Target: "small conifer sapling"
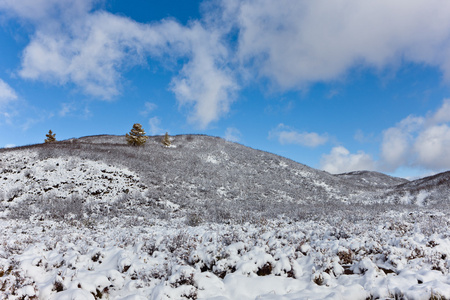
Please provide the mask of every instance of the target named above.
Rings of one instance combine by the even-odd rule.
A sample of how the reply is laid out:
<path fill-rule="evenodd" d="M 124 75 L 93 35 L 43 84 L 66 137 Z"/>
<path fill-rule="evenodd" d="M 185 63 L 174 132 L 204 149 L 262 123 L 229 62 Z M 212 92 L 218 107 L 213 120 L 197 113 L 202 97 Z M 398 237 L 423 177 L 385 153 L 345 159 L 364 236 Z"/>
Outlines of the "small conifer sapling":
<path fill-rule="evenodd" d="M 141 124 L 137 123 L 136 122 L 130 132 L 131 133 L 127 133 L 126 136 L 127 143 L 134 146 L 139 146 L 144 145 L 148 138 L 148 136 L 145 136 L 145 132 Z"/>
<path fill-rule="evenodd" d="M 168 134 L 167 131 L 162 141 L 162 144 L 166 146 L 167 147 L 169 147 L 171 144 L 171 142 Z"/>
<path fill-rule="evenodd" d="M 53 133 L 52 134 L 52 130 L 49 130 L 48 134 L 46 134 L 47 139 L 46 137 L 45 142 L 45 143 L 49 143 L 57 141 L 56 140 L 55 135 L 57 134 Z"/>

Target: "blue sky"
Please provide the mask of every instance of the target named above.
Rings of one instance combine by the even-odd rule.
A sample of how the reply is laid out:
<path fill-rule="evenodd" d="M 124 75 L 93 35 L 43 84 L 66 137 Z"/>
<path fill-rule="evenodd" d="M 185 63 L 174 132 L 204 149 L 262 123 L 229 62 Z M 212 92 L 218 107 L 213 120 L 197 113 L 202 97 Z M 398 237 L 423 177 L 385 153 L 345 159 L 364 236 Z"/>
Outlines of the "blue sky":
<path fill-rule="evenodd" d="M 137 121 L 149 135 L 198 133 L 222 137 L 255 148 L 278 154 L 313 167 L 335 173 L 357 170 L 372 170 L 409 178 L 450 170 L 450 2 L 446 0 L 315 1 L 289 0 L 144 1 L 104 0 L 0 0 L 0 147 L 17 146 L 42 142 L 50 128 L 58 140 L 97 134 L 126 134 Z"/>

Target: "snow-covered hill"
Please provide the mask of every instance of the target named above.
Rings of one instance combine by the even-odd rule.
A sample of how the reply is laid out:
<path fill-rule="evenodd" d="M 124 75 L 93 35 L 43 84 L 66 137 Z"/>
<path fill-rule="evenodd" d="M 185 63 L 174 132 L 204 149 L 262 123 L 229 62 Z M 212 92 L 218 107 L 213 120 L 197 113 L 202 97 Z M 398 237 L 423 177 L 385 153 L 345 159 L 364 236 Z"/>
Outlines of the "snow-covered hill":
<path fill-rule="evenodd" d="M 406 179 L 389 176 L 378 172 L 368 171 L 355 171 L 347 173 L 339 174 L 337 176 L 341 177 L 358 184 L 364 186 L 387 187 L 391 187 L 400 185 L 409 182 Z"/>
<path fill-rule="evenodd" d="M 149 203 L 173 203 L 175 207 L 192 208 L 197 212 L 200 205 L 228 211 L 238 207 L 233 213 L 238 218 L 242 218 L 240 207 L 264 206 L 261 208 L 268 217 L 275 217 L 284 210 L 292 216 L 291 204 L 309 205 L 316 202 L 375 203 L 392 203 L 441 204 L 450 200 L 450 191 L 446 173 L 410 182 L 375 172 L 362 171 L 336 175 L 332 175 L 266 152 L 256 150 L 215 137 L 191 135 L 173 137 L 173 147 L 167 148 L 160 143 L 161 137 L 151 137 L 144 147 L 135 148 L 127 146 L 123 136 L 91 136 L 50 144 L 36 145 L 14 149 L 2 149 L 0 161 L 0 199 L 7 208 L 38 199 L 81 197 L 86 204 L 94 203 L 104 205 L 133 194 L 133 198 Z"/>
<path fill-rule="evenodd" d="M 209 136 L 184 135 L 172 137 L 172 147 L 161 145 L 161 137 L 150 137 L 144 147 L 128 147 L 123 136 L 92 136 L 49 144 L 34 145 L 12 149 L 0 149 L 0 299 L 292 299 L 450 299 L 449 172 L 413 181 L 365 171 L 333 175 L 275 155 Z"/>

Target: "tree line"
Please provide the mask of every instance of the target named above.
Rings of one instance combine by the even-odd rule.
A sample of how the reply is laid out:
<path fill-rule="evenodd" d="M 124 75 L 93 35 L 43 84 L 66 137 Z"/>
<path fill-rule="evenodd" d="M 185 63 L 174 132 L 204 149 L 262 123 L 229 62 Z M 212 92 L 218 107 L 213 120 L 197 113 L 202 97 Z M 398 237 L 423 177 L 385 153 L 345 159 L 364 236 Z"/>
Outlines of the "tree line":
<path fill-rule="evenodd" d="M 137 123 L 135 123 L 130 131 L 130 132 L 125 135 L 125 138 L 128 144 L 134 146 L 141 146 L 145 144 L 148 138 L 148 135 L 147 137 L 144 129 L 143 129 L 141 124 Z M 55 139 L 56 134 L 51 131 L 53 130 L 49 130 L 48 134 L 46 134 L 46 138 L 44 142 L 48 143 L 57 142 L 56 137 Z M 167 132 L 166 133 L 164 137 L 161 142 L 164 146 L 168 147 L 171 145 L 171 141 L 169 136 Z"/>

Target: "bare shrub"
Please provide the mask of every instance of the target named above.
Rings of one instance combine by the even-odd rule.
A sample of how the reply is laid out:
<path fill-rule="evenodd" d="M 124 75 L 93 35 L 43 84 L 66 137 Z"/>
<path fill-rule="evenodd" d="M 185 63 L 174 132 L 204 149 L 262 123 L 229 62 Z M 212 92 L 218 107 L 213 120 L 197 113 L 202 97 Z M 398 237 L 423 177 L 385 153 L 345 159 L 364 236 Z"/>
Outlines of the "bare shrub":
<path fill-rule="evenodd" d="M 322 274 L 321 274 L 314 276 L 313 281 L 316 284 L 320 286 L 322 286 L 325 282 Z"/>
<path fill-rule="evenodd" d="M 190 226 L 196 226 L 200 225 L 203 221 L 203 220 L 200 214 L 199 213 L 191 212 L 193 213 L 189 213 L 186 218 L 186 224 Z"/>
<path fill-rule="evenodd" d="M 337 254 L 338 258 L 339 257 L 341 264 L 347 264 L 345 265 L 352 264 L 353 260 L 353 254 L 351 250 L 347 250 L 349 251 L 339 251 Z"/>
<path fill-rule="evenodd" d="M 40 218 L 48 218 L 57 220 L 66 219 L 81 219 L 87 208 L 80 197 L 75 195 L 68 198 L 58 198 L 51 194 L 44 196 L 29 196 L 10 209 L 9 217 L 15 219 L 29 219 L 31 216 L 36 215 Z"/>
<path fill-rule="evenodd" d="M 62 199 L 54 198 L 50 196 L 45 198 L 42 204 L 41 212 L 53 219 L 64 219 L 67 217 L 74 216 L 76 220 L 81 218 L 83 214 L 83 208 L 84 204 L 80 196 L 72 196 L 69 198 Z"/>

